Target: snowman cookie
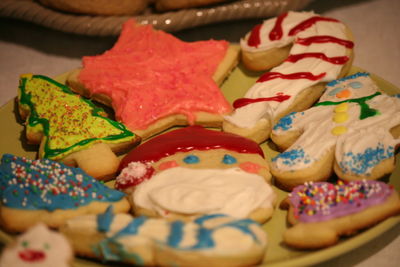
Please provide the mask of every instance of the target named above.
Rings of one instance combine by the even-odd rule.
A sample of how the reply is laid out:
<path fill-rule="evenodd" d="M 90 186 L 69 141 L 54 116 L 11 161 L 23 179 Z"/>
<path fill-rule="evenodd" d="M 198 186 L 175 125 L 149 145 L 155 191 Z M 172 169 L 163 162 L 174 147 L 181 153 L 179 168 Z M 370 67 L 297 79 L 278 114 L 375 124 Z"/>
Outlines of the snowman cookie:
<path fill-rule="evenodd" d="M 5 248 L 0 258 L 0 266 L 9 267 L 30 267 L 34 266 L 47 267 L 54 267 L 52 266 L 64 267 L 71 266 L 73 259 L 73 252 L 69 241 L 61 234 L 48 229 L 44 224 L 37 224 L 24 233 L 19 236 Z"/>
<path fill-rule="evenodd" d="M 277 185 L 284 189 L 291 190 L 294 186 L 299 185 L 307 181 L 319 181 L 326 180 L 334 172 L 342 179 L 347 181 L 364 179 L 371 180 L 378 179 L 393 171 L 395 164 L 394 159 L 395 149 L 400 140 L 396 139 L 400 122 L 400 98 L 396 96 L 390 96 L 380 91 L 368 73 L 358 73 L 329 83 L 324 94 L 315 106 L 303 112 L 295 112 L 284 117 L 274 126 L 271 138 L 283 152 L 272 159 L 270 166 Z"/>
<path fill-rule="evenodd" d="M 257 143 L 237 135 L 206 129 L 200 126 L 191 126 L 172 131 L 154 138 L 132 150 L 121 162 L 121 173 L 116 180 L 116 188 L 130 193 L 130 198 L 136 214 L 174 218 L 199 216 L 203 214 L 222 213 L 238 218 L 251 218 L 262 223 L 271 216 L 274 206 L 276 195 L 269 183 L 271 178 L 268 166 L 263 156 L 263 152 Z"/>

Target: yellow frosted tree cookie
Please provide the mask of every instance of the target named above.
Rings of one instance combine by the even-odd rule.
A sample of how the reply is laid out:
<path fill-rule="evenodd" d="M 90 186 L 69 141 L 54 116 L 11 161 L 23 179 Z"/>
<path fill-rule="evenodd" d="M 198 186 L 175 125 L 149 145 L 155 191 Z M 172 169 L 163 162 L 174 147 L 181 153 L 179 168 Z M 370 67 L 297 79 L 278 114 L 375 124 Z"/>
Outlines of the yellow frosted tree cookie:
<path fill-rule="evenodd" d="M 20 115 L 26 122 L 26 135 L 28 143 L 40 144 L 39 153 L 39 158 L 46 158 L 62 162 L 68 165 L 81 167 L 88 174 L 99 179 L 107 179 L 113 177 L 118 167 L 119 160 L 115 154 L 127 150 L 141 139 L 130 131 L 122 124 L 105 117 L 106 113 L 91 102 L 73 93 L 68 87 L 44 76 L 27 74 L 21 76 L 18 97 L 18 107 Z"/>

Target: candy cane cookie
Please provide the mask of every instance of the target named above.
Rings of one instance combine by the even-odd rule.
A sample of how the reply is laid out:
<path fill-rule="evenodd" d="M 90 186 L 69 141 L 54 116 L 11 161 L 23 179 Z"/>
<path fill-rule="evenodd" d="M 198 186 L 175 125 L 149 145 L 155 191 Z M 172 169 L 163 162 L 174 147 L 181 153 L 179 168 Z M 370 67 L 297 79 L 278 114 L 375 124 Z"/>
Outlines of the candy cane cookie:
<path fill-rule="evenodd" d="M 98 214 L 104 212 L 108 206 L 113 205 L 115 212 L 126 212 L 131 208 L 125 197 L 125 194 L 117 190 L 112 189 L 100 182 L 84 173 L 80 168 L 69 167 L 61 163 L 46 159 L 33 160 L 8 154 L 4 154 L 1 159 L 0 170 L 0 223 L 3 229 L 9 232 L 21 232 L 25 231 L 37 223 L 43 223 L 52 228 L 59 228 L 67 219 L 84 214 Z"/>
<path fill-rule="evenodd" d="M 281 204 L 282 208 L 288 209 L 287 219 L 291 226 L 284 233 L 284 242 L 288 245 L 296 248 L 305 249 L 315 249 L 333 245 L 339 241 L 339 237 L 351 235 L 362 229 L 367 228 L 389 217 L 400 213 L 400 201 L 399 196 L 395 189 L 391 186 L 379 181 L 373 181 L 361 180 L 344 183 L 340 181 L 336 184 L 325 182 L 307 183 L 297 186 Z"/>
<path fill-rule="evenodd" d="M 128 214 L 114 213 L 109 209 L 106 213 L 98 215 L 90 215 L 77 217 L 67 221 L 60 230 L 71 242 L 75 253 L 79 255 L 99 259 L 110 262 L 121 262 L 143 266 L 247 266 L 254 265 L 260 262 L 264 256 L 267 245 L 267 234 L 258 223 L 249 219 L 237 219 L 221 214 L 216 214 L 201 216 L 190 222 L 178 220 L 170 221 L 164 218 L 134 217 Z"/>
<path fill-rule="evenodd" d="M 268 20 L 257 26 L 241 40 L 241 46 L 244 65 L 251 69 L 262 70 L 273 68 L 259 77 L 256 83 L 251 86 L 243 98 L 236 100 L 233 104 L 235 111 L 224 119 L 223 130 L 243 135 L 258 142 L 268 139 L 273 125 L 281 117 L 294 111 L 301 111 L 311 106 L 323 93 L 325 83 L 344 76 L 348 71 L 352 63 L 353 55 L 353 40 L 350 30 L 342 23 L 336 19 L 320 16 L 311 12 L 289 12 Z M 259 61 L 263 66 L 256 66 Z"/>
<path fill-rule="evenodd" d="M 120 153 L 126 151 L 139 141 L 139 137 L 130 131 L 122 124 L 105 117 L 106 113 L 91 102 L 75 94 L 66 86 L 44 76 L 43 75 L 21 75 L 18 98 L 18 107 L 19 113 L 25 122 L 26 136 L 28 143 L 40 145 L 38 154 L 39 158 L 46 158 L 62 162 L 71 166 L 78 166 L 91 176 L 103 180 L 112 178 L 117 170 L 119 161 L 115 153 Z"/>

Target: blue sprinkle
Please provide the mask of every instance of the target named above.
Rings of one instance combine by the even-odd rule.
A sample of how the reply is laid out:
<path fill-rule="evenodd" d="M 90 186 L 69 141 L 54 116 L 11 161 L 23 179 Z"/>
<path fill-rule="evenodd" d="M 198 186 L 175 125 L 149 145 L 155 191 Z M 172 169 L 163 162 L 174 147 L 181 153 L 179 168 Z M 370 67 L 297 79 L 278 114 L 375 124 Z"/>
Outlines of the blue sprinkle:
<path fill-rule="evenodd" d="M 230 155 L 226 154 L 227 155 L 224 155 L 222 162 L 225 164 L 233 164 L 237 163 L 237 162 L 236 158 Z"/>
<path fill-rule="evenodd" d="M 292 128 L 293 121 L 296 117 L 297 112 L 293 112 L 281 118 L 278 122 L 273 128 L 273 130 L 277 130 L 281 129 L 285 131 L 286 131 Z"/>
<path fill-rule="evenodd" d="M 200 162 L 198 161 L 200 161 L 198 157 L 194 155 L 190 155 L 186 156 L 183 160 L 185 163 L 190 164 L 195 164 Z"/>

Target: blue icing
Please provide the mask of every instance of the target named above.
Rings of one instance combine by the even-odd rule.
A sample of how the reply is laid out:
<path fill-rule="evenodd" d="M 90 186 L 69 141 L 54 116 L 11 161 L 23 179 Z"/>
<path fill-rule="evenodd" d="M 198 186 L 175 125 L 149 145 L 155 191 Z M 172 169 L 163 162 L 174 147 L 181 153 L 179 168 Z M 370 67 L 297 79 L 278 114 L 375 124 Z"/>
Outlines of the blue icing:
<path fill-rule="evenodd" d="M 225 164 L 233 164 L 237 163 L 237 162 L 236 158 L 230 155 L 226 154 L 227 155 L 224 155 L 222 162 Z"/>
<path fill-rule="evenodd" d="M 354 89 L 358 89 L 363 87 L 363 84 L 361 82 L 355 81 L 348 84 L 348 85 Z"/>
<path fill-rule="evenodd" d="M 140 216 L 135 218 L 124 228 L 117 233 L 116 234 L 114 237 L 115 238 L 126 235 L 134 235 L 138 234 L 138 232 L 141 226 L 146 222 L 148 218 L 144 216 Z"/>
<path fill-rule="evenodd" d="M 209 215 L 204 215 L 194 220 L 195 223 L 201 225 L 199 226 L 203 226 L 204 223 L 208 220 L 221 217 L 226 217 L 226 215 L 222 214 L 211 214 Z"/>
<path fill-rule="evenodd" d="M 333 96 L 335 95 L 344 89 L 343 87 L 337 87 L 335 88 L 328 93 L 329 96 Z"/>
<path fill-rule="evenodd" d="M 133 262 L 138 265 L 144 265 L 145 261 L 143 260 L 141 256 L 136 253 L 131 253 L 125 250 L 124 245 L 120 243 L 115 239 L 111 238 L 107 238 L 103 240 L 98 244 L 98 248 L 94 248 L 95 253 L 101 254 L 102 258 L 104 258 L 104 260 L 113 261 L 119 261 L 130 260 L 130 262 L 134 261 Z"/>
<path fill-rule="evenodd" d="M 110 227 L 114 217 L 113 211 L 113 207 L 111 204 L 107 209 L 105 213 L 97 215 L 97 230 L 100 232 L 105 232 L 109 231 Z"/>
<path fill-rule="evenodd" d="M 394 95 L 392 96 L 400 99 L 400 94 L 396 94 Z"/>
<path fill-rule="evenodd" d="M 354 154 L 353 152 L 349 152 L 344 155 L 343 160 L 339 164 L 342 170 L 346 173 L 365 174 L 369 173 L 372 168 L 384 160 L 390 158 L 394 156 L 394 146 L 389 146 L 386 150 L 382 143 L 380 143 L 374 148 L 371 147 L 366 149 L 363 153 L 358 153 Z"/>
<path fill-rule="evenodd" d="M 94 201 L 107 202 L 115 202 L 120 200 L 126 195 L 119 191 L 109 188 L 102 183 L 84 173 L 80 168 L 75 168 L 47 159 L 35 160 L 14 156 L 10 154 L 4 154 L 1 160 L 0 169 L 1 176 L 0 179 L 0 195 L 2 205 L 13 208 L 32 210 L 43 209 L 51 211 L 58 209 L 75 209 L 81 206 L 85 206 Z"/>
<path fill-rule="evenodd" d="M 168 245 L 173 247 L 177 247 L 181 241 L 183 237 L 183 231 L 184 223 L 181 221 L 176 221 L 171 223 L 171 231 L 167 241 Z"/>
<path fill-rule="evenodd" d="M 328 87 L 335 86 L 340 83 L 351 79 L 355 79 L 359 77 L 368 77 L 370 76 L 369 73 L 363 72 L 359 72 L 352 75 L 344 77 L 343 78 L 334 80 L 330 82 L 326 85 Z"/>
<path fill-rule="evenodd" d="M 293 112 L 283 117 L 279 120 L 277 124 L 274 125 L 273 130 L 277 130 L 282 129 L 280 130 L 286 131 L 292 128 L 293 121 L 296 117 L 297 112 Z"/>
<path fill-rule="evenodd" d="M 272 157 L 272 162 L 276 162 L 279 161 L 285 165 L 289 166 L 293 166 L 297 164 L 302 163 L 307 164 L 311 162 L 310 157 L 305 153 L 304 149 L 300 148 L 296 149 L 292 149 L 284 152 L 280 154 L 273 158 Z"/>
<path fill-rule="evenodd" d="M 198 161 L 200 161 L 198 157 L 194 155 L 190 155 L 186 156 L 183 160 L 185 163 L 190 164 L 195 164 L 200 162 Z"/>

